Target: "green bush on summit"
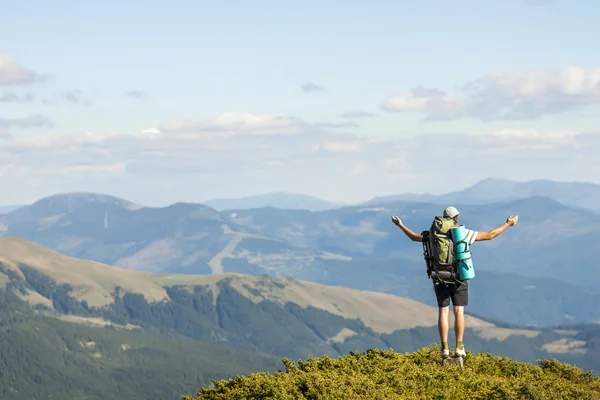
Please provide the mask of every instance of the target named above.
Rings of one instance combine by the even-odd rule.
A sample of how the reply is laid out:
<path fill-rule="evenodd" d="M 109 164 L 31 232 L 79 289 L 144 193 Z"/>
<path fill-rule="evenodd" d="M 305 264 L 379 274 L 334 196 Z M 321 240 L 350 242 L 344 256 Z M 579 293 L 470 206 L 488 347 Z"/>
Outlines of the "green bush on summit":
<path fill-rule="evenodd" d="M 183 396 L 182 400 L 218 400 L 273 399 L 289 400 L 306 399 L 522 399 L 600 399 L 600 377 L 554 359 L 540 360 L 538 365 L 518 362 L 506 357 L 499 357 L 484 353 L 475 354 L 468 351 L 463 368 L 453 365 L 443 366 L 440 361 L 438 347 L 433 345 L 408 354 L 400 354 L 390 350 L 372 349 L 364 353 L 354 352 L 338 358 L 325 357 L 301 360 L 296 364 L 287 358 L 283 360 L 286 370 L 273 373 L 256 373 L 225 380 L 213 381 L 212 387 L 199 390 L 194 397 L 190 395 Z"/>

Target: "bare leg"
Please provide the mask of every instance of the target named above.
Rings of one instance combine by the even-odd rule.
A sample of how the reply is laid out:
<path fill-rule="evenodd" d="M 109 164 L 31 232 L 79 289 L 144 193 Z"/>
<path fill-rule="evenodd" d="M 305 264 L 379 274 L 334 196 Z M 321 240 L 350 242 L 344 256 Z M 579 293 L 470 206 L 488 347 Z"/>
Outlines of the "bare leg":
<path fill-rule="evenodd" d="M 444 307 L 439 307 L 438 320 L 438 328 L 441 342 L 444 343 L 448 342 L 448 334 L 449 328 L 448 324 L 449 310 L 449 306 Z"/>
<path fill-rule="evenodd" d="M 464 306 L 454 306 L 454 328 L 456 337 L 456 341 L 461 343 L 463 342 L 464 328 Z"/>

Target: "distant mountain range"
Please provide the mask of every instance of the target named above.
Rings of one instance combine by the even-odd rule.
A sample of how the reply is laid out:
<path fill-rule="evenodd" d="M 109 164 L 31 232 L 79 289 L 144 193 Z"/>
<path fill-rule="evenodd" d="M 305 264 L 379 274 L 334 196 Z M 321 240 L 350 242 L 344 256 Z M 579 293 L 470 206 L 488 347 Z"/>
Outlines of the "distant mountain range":
<path fill-rule="evenodd" d="M 487 231 L 504 223 L 508 215 L 520 215 L 519 224 L 491 242 L 477 243 L 472 248 L 476 269 L 503 272 L 524 276 L 557 279 L 574 284 L 589 285 L 600 285 L 600 278 L 590 274 L 589 253 L 595 241 L 600 239 L 600 216 L 590 211 L 569 207 L 545 197 L 531 197 L 525 199 L 482 205 L 455 204 L 461 212 L 461 222 L 471 229 Z M 269 237 L 351 258 L 355 260 L 376 260 L 405 257 L 422 262 L 422 248 L 407 239 L 391 220 L 391 215 L 398 215 L 408 227 L 418 232 L 429 228 L 433 217 L 442 213 L 444 206 L 428 203 L 400 201 L 379 206 L 363 207 L 346 207 L 332 211 L 316 212 L 271 209 L 253 210 L 233 210 L 226 215 L 231 221 Z M 569 273 L 564 273 L 567 264 Z"/>
<path fill-rule="evenodd" d="M 357 204 L 331 202 L 307 195 L 279 192 L 233 199 L 217 199 L 202 203 L 218 210 L 241 209 L 252 209 L 268 207 L 295 210 L 324 211 L 351 205 L 381 205 L 399 201 L 420 202 L 439 204 L 481 204 L 511 201 L 537 196 L 548 197 L 563 204 L 600 212 L 600 185 L 591 183 L 579 182 L 559 182 L 548 180 L 534 180 L 522 182 L 495 178 L 488 178 L 466 188 L 443 194 L 424 194 L 404 193 L 393 195 L 376 197 L 368 201 Z"/>
<path fill-rule="evenodd" d="M 9 213 L 23 206 L 24 205 L 8 205 L 4 206 L 0 206 L 0 215 Z"/>
<path fill-rule="evenodd" d="M 512 201 L 537 196 L 548 197 L 563 204 L 600 212 L 600 185 L 591 183 L 573 182 L 559 182 L 547 180 L 536 180 L 520 182 L 503 179 L 490 178 L 481 181 L 468 188 L 457 191 L 439 195 L 427 194 L 404 194 L 376 197 L 365 203 L 370 205 L 385 204 L 398 201 L 422 202 L 440 204 L 481 204 Z"/>
<path fill-rule="evenodd" d="M 108 196 L 83 193 L 73 193 L 48 197 L 0 217 L 0 235 L 22 237 L 66 254 L 136 270 L 196 273 L 219 273 L 224 271 L 223 259 L 239 258 L 237 253 L 233 255 L 241 241 L 266 243 L 282 252 L 293 253 L 295 257 L 310 259 L 328 255 L 316 249 L 302 248 L 275 238 L 270 238 L 259 232 L 236 222 L 226 215 L 204 205 L 187 203 L 177 203 L 164 208 L 140 207 L 124 200 Z M 254 251 L 250 257 L 260 257 Z"/>
<path fill-rule="evenodd" d="M 447 204 L 468 204 L 472 205 L 511 201 L 540 196 L 549 198 L 566 205 L 585 209 L 600 213 L 600 185 L 586 182 L 560 182 L 548 180 L 515 181 L 496 178 L 489 178 L 478 182 L 469 187 L 448 193 L 434 195 L 434 194 L 403 193 L 392 195 L 375 197 L 370 200 L 356 204 L 348 203 L 332 202 L 307 195 L 279 192 L 232 199 L 216 199 L 202 203 L 220 211 L 234 209 L 254 209 L 268 207 L 293 210 L 326 211 L 346 206 L 369 205 L 380 205 L 392 203 L 399 201 L 433 203 L 442 205 Z"/>
<path fill-rule="evenodd" d="M 403 201 L 377 206 L 348 206 L 328 211 L 285 210 L 269 207 L 256 209 L 219 211 L 200 204 L 180 203 L 160 208 L 137 206 L 127 201 L 108 196 L 81 193 L 51 196 L 0 217 L 0 235 L 21 237 L 71 256 L 93 260 L 131 270 L 167 273 L 203 274 L 237 273 L 287 276 L 314 282 L 396 294 L 433 304 L 431 284 L 425 275 L 422 251 L 419 245 L 409 241 L 391 221 L 391 215 L 399 215 L 412 230 L 420 231 L 428 228 L 434 215 L 441 214 L 442 205 Z M 472 247 L 476 271 L 473 293 L 481 293 L 469 308 L 475 313 L 506 322 L 544 326 L 562 323 L 600 321 L 600 280 L 589 261 L 590 250 L 600 238 L 600 216 L 584 209 L 570 207 L 545 197 L 531 197 L 525 199 L 482 205 L 457 205 L 462 214 L 461 221 L 472 229 L 487 230 L 503 223 L 509 214 L 519 214 L 521 218 L 518 225 L 491 242 L 477 243 Z"/>
<path fill-rule="evenodd" d="M 535 180 L 522 182 L 495 178 L 488 178 L 466 188 L 444 194 L 412 193 L 403 193 L 392 195 L 375 197 L 370 200 L 358 203 L 340 202 L 334 202 L 303 194 L 280 192 L 275 192 L 237 198 L 212 199 L 201 203 L 218 211 L 266 208 L 277 208 L 287 210 L 325 211 L 347 206 L 381 205 L 399 201 L 433 203 L 442 205 L 454 203 L 471 205 L 511 201 L 538 196 L 547 197 L 566 205 L 587 209 L 600 213 L 600 185 L 591 183 L 579 182 L 560 182 L 548 180 Z M 112 197 L 99 194 L 79 193 L 61 195 L 64 196 L 74 196 L 80 199 L 90 196 L 96 196 L 98 200 L 113 201 L 125 201 Z M 24 205 L 7 205 L 0 207 L 0 214 L 6 214 Z M 48 196 L 49 199 L 56 199 L 62 196 Z M 130 202 L 131 207 L 141 207 Z"/>

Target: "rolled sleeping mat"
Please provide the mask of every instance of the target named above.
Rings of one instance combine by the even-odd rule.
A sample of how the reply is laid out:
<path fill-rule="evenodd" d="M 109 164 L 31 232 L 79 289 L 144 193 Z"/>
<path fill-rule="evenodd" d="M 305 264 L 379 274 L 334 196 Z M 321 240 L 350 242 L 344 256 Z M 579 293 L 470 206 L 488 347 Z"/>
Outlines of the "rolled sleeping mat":
<path fill-rule="evenodd" d="M 470 248 L 466 240 L 466 230 L 464 224 L 450 229 L 451 236 L 455 246 L 455 254 L 458 265 L 457 267 L 458 271 L 459 280 L 469 280 L 474 278 L 475 276 L 473 264 L 471 256 Z"/>

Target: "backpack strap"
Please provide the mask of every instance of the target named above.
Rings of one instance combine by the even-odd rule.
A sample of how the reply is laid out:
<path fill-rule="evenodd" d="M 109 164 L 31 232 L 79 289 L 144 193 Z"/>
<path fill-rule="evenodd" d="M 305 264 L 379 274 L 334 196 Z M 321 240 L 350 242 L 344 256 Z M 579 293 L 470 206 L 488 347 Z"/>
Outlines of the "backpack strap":
<path fill-rule="evenodd" d="M 434 268 L 433 257 L 431 254 L 431 248 L 429 238 L 430 231 L 424 231 L 421 233 L 422 237 L 422 241 L 421 239 L 423 250 L 423 254 L 426 266 L 428 279 L 431 279 L 431 275 Z"/>

